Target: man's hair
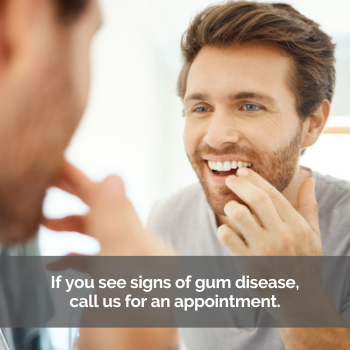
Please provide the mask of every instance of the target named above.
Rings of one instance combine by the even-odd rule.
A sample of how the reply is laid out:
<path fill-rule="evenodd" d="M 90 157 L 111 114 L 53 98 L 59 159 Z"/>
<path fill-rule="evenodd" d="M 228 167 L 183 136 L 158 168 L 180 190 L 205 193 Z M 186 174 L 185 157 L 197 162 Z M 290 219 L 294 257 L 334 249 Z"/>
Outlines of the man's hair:
<path fill-rule="evenodd" d="M 75 19 L 81 14 L 82 14 L 90 1 L 91 0 L 54 0 L 58 9 L 60 18 L 65 21 L 69 22 L 71 20 Z"/>
<path fill-rule="evenodd" d="M 237 44 L 250 43 L 266 43 L 282 50 L 292 58 L 293 64 L 289 79 L 290 86 L 296 97 L 296 109 L 299 116 L 305 118 L 315 111 L 325 98 L 331 103 L 334 92 L 335 82 L 335 46 L 332 42 L 332 38 L 322 31 L 318 24 L 304 16 L 288 4 L 280 3 L 264 3 L 241 1 L 231 1 L 226 4 L 208 7 L 196 16 L 183 36 L 181 46 L 184 63 L 178 81 L 178 94 L 183 99 L 186 92 L 188 74 L 192 63 L 201 49 L 205 46 L 224 48 Z"/>

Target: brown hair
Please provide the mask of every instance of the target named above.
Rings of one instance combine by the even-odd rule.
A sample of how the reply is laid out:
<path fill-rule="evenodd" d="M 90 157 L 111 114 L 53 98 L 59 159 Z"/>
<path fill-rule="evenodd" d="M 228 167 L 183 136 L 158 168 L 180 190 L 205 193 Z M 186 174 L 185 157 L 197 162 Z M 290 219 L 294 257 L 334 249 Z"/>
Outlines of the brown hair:
<path fill-rule="evenodd" d="M 184 63 L 178 81 L 178 93 L 181 98 L 185 96 L 188 75 L 191 65 L 199 52 L 204 46 L 221 47 L 227 47 L 235 44 L 250 43 L 265 43 L 270 44 L 286 52 L 293 60 L 293 70 L 290 75 L 290 86 L 296 96 L 297 103 L 296 108 L 300 117 L 306 117 L 316 110 L 322 101 L 326 98 L 330 103 L 334 94 L 335 80 L 335 59 L 334 54 L 335 46 L 329 36 L 321 30 L 319 25 L 301 14 L 288 4 L 278 3 L 263 3 L 243 1 L 231 1 L 226 4 L 208 7 L 196 16 L 183 36 L 181 46 Z"/>

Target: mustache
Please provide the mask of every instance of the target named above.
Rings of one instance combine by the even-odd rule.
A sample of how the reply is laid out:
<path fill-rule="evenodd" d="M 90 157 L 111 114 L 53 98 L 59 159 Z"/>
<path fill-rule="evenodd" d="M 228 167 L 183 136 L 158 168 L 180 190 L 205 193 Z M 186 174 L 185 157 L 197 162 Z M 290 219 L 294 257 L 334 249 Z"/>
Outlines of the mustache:
<path fill-rule="evenodd" d="M 208 144 L 206 144 L 196 149 L 194 156 L 196 158 L 202 158 L 202 156 L 207 155 L 214 155 L 218 156 L 229 155 L 235 154 L 233 155 L 242 155 L 247 156 L 250 158 L 254 158 L 254 159 L 258 158 L 258 152 L 247 147 L 242 146 L 237 144 L 230 144 L 224 147 L 219 149 L 210 147 Z"/>

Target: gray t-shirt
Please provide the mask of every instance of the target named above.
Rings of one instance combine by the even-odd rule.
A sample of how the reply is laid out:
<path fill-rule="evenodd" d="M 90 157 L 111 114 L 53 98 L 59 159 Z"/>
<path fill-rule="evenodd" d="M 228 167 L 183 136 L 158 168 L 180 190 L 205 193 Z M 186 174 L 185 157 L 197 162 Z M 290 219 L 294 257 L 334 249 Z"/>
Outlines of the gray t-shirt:
<path fill-rule="evenodd" d="M 151 212 L 148 223 L 164 240 L 176 248 L 182 256 L 227 256 L 231 254 L 223 247 L 217 237 L 217 226 L 215 216 L 207 202 L 200 184 L 195 184 L 182 190 L 165 201 L 156 203 Z M 320 229 L 324 256 L 350 256 L 350 183 L 343 180 L 336 179 L 330 176 L 325 176 L 313 171 L 312 176 L 316 181 L 315 193 L 318 204 Z M 241 349 L 258 350 L 284 349 L 283 343 L 279 333 L 278 329 L 248 328 L 215 328 L 209 329 L 189 328 L 180 329 L 181 337 L 186 346 L 187 350 L 212 350 Z"/>

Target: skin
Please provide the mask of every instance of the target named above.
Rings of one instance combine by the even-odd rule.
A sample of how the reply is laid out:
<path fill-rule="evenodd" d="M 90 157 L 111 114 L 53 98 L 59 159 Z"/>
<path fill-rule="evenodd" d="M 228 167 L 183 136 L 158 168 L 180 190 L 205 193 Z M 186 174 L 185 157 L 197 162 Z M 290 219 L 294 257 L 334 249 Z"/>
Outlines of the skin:
<path fill-rule="evenodd" d="M 165 249 L 157 240 L 147 236 L 131 204 L 126 198 L 121 180 L 117 177 L 108 178 L 100 184 L 90 181 L 86 176 L 64 161 L 63 154 L 85 110 L 89 92 L 89 53 L 91 41 L 101 22 L 101 16 L 97 0 L 90 0 L 84 12 L 70 22 L 65 22 L 60 19 L 53 0 L 28 0 L 24 1 L 2 0 L 0 4 L 0 139 L 0 238 L 1 244 L 25 243 L 35 235 L 42 219 L 42 203 L 47 189 L 55 182 L 63 189 L 82 199 L 91 209 L 89 214 L 81 219 L 76 217 L 44 222 L 47 226 L 57 230 L 69 229 L 93 236 L 99 240 L 101 247 L 100 255 L 169 255 L 169 250 Z M 138 349 L 143 348 L 164 349 L 177 343 L 175 330 L 103 329 L 82 329 L 79 340 L 78 349 Z"/>
<path fill-rule="evenodd" d="M 190 68 L 184 100 L 186 120 L 184 136 L 185 147 L 189 158 L 205 190 L 208 201 L 216 215 L 219 239 L 232 255 L 265 256 L 322 256 L 322 247 L 317 214 L 317 205 L 314 192 L 314 181 L 309 170 L 298 166 L 299 155 L 302 149 L 315 143 L 322 132 L 329 114 L 329 102 L 325 100 L 312 115 L 302 121 L 296 111 L 295 95 L 287 83 L 292 64 L 291 59 L 285 54 L 269 45 L 257 44 L 242 44 L 223 49 L 219 48 L 205 47 L 200 51 Z M 281 328 L 280 332 L 286 349 L 349 349 L 350 339 L 348 328 L 335 329 Z M 209 161 L 239 160 L 253 163 L 252 169 L 240 169 L 234 176 L 215 176 L 206 163 Z M 331 315 L 340 320 L 339 316 L 324 297 L 325 315 Z M 275 314 L 276 321 L 287 316 Z"/>
<path fill-rule="evenodd" d="M 36 233 L 41 219 L 41 209 L 46 190 L 52 183 L 60 170 L 63 160 L 63 153 L 85 110 L 89 87 L 89 50 L 91 39 L 102 22 L 96 1 L 91 1 L 87 9 L 75 22 L 65 26 L 58 18 L 54 1 L 40 0 L 32 0 L 22 3 L 7 0 L 1 2 L 0 73 L 1 80 L 0 89 L 0 102 L 2 110 L 0 118 L 0 149 L 3 150 L 0 159 L 0 239 L 3 244 L 24 243 Z"/>

